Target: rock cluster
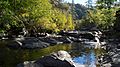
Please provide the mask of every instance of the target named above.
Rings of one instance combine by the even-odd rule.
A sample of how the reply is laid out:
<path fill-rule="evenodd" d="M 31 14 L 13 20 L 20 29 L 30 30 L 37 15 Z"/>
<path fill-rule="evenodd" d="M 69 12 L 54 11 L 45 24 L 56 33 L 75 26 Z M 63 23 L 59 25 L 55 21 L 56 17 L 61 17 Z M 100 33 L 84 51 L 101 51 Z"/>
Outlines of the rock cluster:
<path fill-rule="evenodd" d="M 120 65 L 120 46 L 119 42 L 116 42 L 116 40 L 114 40 L 108 44 L 104 45 L 104 47 L 106 47 L 105 51 L 106 49 L 106 53 L 99 57 L 99 59 L 98 59 L 102 66 L 103 65 L 104 67 L 108 67 L 105 65 L 109 65 L 111 67 L 119 67 Z"/>
<path fill-rule="evenodd" d="M 17 38 L 11 42 L 8 46 L 8 47 L 13 48 L 25 48 L 29 49 L 40 48 L 44 48 L 50 46 L 56 45 L 57 44 L 68 43 L 72 43 L 72 41 L 66 37 L 58 37 L 60 38 L 56 37 L 52 38 L 54 37 L 36 37 L 38 38 L 34 37 L 25 37 L 27 38 L 22 39 L 24 38 L 20 39 Z M 16 41 L 16 39 L 17 39 L 17 40 Z"/>
<path fill-rule="evenodd" d="M 89 42 L 86 41 L 88 41 L 93 44 L 93 42 L 90 42 L 90 40 L 94 40 L 95 39 L 94 35 L 90 32 L 76 32 L 72 31 L 74 32 L 68 32 L 62 33 L 62 35 L 61 36 L 55 35 L 51 35 L 44 37 L 27 37 L 15 38 L 15 40 L 13 41 L 14 42 L 7 46 L 14 48 L 20 48 L 18 47 L 31 49 L 38 48 L 44 48 L 50 46 L 52 46 L 58 44 L 67 43 L 80 42 L 85 44 Z M 96 45 L 96 41 L 94 44 L 95 45 Z M 97 43 L 98 45 L 98 40 Z"/>

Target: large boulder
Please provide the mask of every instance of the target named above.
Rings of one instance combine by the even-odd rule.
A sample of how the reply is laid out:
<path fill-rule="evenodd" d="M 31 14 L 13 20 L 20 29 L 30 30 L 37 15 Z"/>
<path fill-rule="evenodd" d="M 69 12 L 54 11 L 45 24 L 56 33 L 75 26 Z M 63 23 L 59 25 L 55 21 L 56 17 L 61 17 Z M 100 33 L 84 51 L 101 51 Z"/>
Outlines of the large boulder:
<path fill-rule="evenodd" d="M 37 38 L 31 37 L 29 38 L 25 38 L 22 40 L 15 40 L 8 45 L 9 47 L 14 48 L 25 48 L 29 49 L 40 48 L 44 48 L 50 46 L 50 44 L 42 41 Z"/>
<path fill-rule="evenodd" d="M 72 60 L 70 55 L 67 53 L 69 52 L 63 51 L 62 50 L 55 53 L 50 54 L 52 55 L 46 56 L 44 57 L 34 61 L 26 61 L 23 63 L 18 64 L 17 67 L 75 67 L 75 66 Z"/>
<path fill-rule="evenodd" d="M 43 42 L 37 38 L 26 38 L 25 40 L 21 41 L 22 45 L 23 43 L 22 48 L 31 48 L 29 49 L 36 48 L 44 48 L 49 46 L 49 44 L 44 42 Z"/>

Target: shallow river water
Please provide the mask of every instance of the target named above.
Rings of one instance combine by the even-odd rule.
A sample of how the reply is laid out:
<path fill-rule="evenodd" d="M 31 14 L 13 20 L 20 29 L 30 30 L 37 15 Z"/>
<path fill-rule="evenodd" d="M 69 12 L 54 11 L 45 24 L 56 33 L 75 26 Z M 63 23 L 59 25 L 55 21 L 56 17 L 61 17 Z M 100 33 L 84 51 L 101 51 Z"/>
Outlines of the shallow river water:
<path fill-rule="evenodd" d="M 64 50 L 68 52 L 69 52 L 72 57 L 73 61 L 77 64 L 75 65 L 78 65 L 78 67 L 99 67 L 99 64 L 97 62 L 97 58 L 101 53 L 105 52 L 101 49 L 97 49 L 91 48 L 87 45 L 86 45 L 79 43 L 63 44 L 59 44 L 54 46 L 46 47 L 48 48 L 38 49 L 29 49 L 15 48 L 17 49 L 13 48 L 15 49 L 11 48 L 8 48 L 6 45 L 10 44 L 12 42 L 8 40 L 3 40 L 1 41 L 0 42 L 0 67 L 17 67 L 15 66 L 19 63 L 21 63 L 25 61 L 30 61 L 35 60 L 44 56 L 46 56 L 52 53 L 52 52 L 56 52 L 60 50 Z"/>

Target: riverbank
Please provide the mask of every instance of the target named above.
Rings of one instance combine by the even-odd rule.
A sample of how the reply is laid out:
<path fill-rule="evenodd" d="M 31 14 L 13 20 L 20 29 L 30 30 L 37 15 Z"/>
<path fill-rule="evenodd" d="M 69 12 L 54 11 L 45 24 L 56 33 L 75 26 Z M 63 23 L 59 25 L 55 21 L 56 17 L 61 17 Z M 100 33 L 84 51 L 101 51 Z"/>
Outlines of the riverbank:
<path fill-rule="evenodd" d="M 55 45 L 56 44 L 71 43 L 75 42 L 87 44 L 85 45 L 92 45 L 93 47 L 94 49 L 94 47 L 97 48 L 96 46 L 98 46 L 100 41 L 99 40 L 99 39 L 95 37 L 100 35 L 98 34 L 100 33 L 95 32 L 97 33 L 86 31 L 70 31 L 68 32 L 63 32 L 58 35 L 52 34 L 54 35 L 50 34 L 47 34 L 47 36 L 41 37 L 25 37 L 13 38 L 13 44 L 12 42 L 9 46 L 8 44 L 8 47 L 13 48 L 20 48 L 18 47 L 23 48 L 32 49 L 37 48 L 41 48 L 41 49 L 46 47 Z"/>

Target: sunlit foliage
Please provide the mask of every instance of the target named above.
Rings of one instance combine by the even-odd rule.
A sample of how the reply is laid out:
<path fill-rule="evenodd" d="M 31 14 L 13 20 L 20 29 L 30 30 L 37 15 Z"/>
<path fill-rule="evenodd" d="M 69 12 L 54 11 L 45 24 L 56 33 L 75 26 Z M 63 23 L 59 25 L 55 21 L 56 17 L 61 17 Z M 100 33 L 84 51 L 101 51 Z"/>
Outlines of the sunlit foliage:
<path fill-rule="evenodd" d="M 57 32 L 61 30 L 67 30 L 74 29 L 74 25 L 71 19 L 72 19 L 71 14 L 67 11 L 69 10 L 69 6 L 65 3 L 62 2 L 62 0 L 11 0 L 13 1 L 9 0 L 1 0 L 0 3 L 0 19 L 1 17 L 0 22 L 0 30 L 1 32 L 5 32 L 5 31 L 9 33 L 18 32 L 19 35 L 19 31 L 20 32 L 22 28 L 26 28 L 29 32 L 30 34 L 33 29 L 36 33 L 41 32 L 46 32 L 48 31 Z M 70 26 L 67 26 L 68 25 Z"/>

